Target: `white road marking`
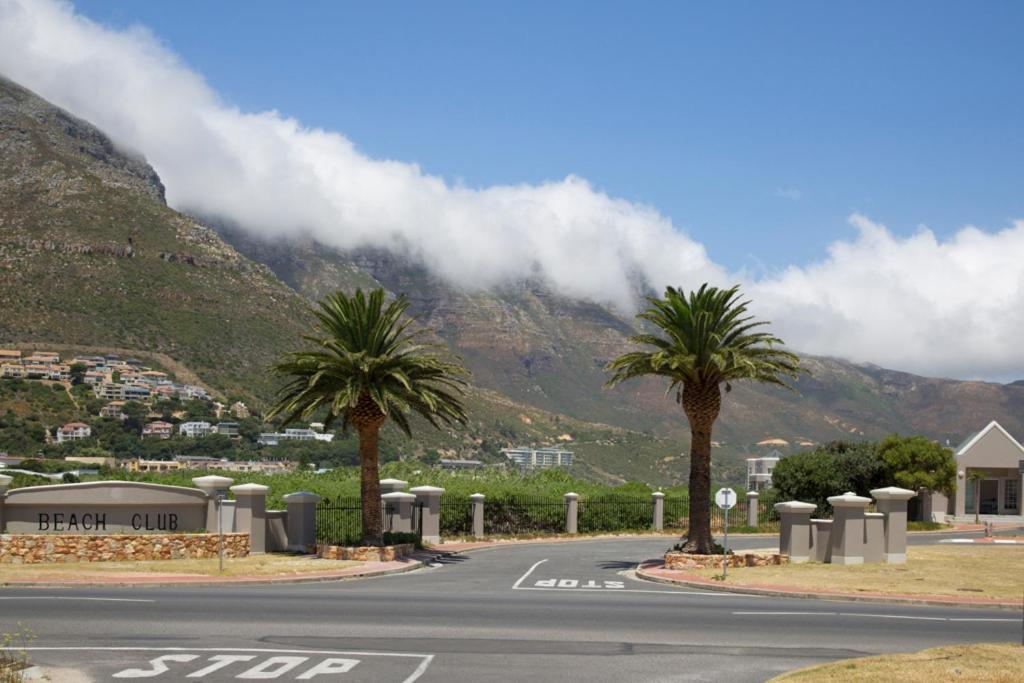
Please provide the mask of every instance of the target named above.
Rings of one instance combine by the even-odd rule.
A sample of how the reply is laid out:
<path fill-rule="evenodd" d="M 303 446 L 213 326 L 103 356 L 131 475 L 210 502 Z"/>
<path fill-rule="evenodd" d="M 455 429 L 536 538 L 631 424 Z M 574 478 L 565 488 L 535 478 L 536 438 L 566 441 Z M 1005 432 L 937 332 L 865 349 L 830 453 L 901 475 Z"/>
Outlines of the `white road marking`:
<path fill-rule="evenodd" d="M 955 618 L 900 615 L 830 612 L 796 612 L 774 611 L 733 611 L 732 615 L 755 616 L 838 616 L 918 620 L 960 622 L 1000 622 L 1019 623 L 1020 619 L 1004 618 Z"/>
<path fill-rule="evenodd" d="M 707 597 L 737 597 L 757 599 L 761 599 L 769 596 L 740 594 L 728 592 L 721 592 L 685 591 L 669 589 L 664 590 L 624 589 L 619 589 L 604 591 L 606 593 L 646 593 L 664 595 L 687 595 Z M 584 587 L 574 589 L 553 587 L 553 588 L 529 586 L 514 587 L 515 590 L 542 591 L 555 591 L 579 594 L 595 591 Z"/>
<path fill-rule="evenodd" d="M 852 613 L 839 613 L 840 616 L 844 616 L 870 618 L 884 618 L 891 619 L 914 620 L 937 621 L 946 621 L 949 619 L 942 617 L 930 617 L 920 616 L 898 615 L 876 614 Z"/>
<path fill-rule="evenodd" d="M 199 656 L 186 653 L 203 652 L 212 652 L 216 653 L 235 652 L 266 654 L 338 655 L 374 657 L 417 658 L 422 660 L 415 670 L 400 683 L 413 683 L 420 678 L 436 656 L 431 654 L 320 650 L 298 650 L 259 648 L 233 648 L 229 647 L 215 648 L 155 647 L 133 646 L 128 647 L 108 646 L 89 647 L 85 646 L 30 646 L 28 647 L 0 647 L 0 651 L 63 651 L 80 652 L 97 651 L 110 652 L 115 651 L 138 652 L 179 652 L 184 654 L 177 656 L 190 659 L 176 659 L 173 655 L 157 658 L 161 660 L 176 661 L 191 661 Z M 350 668 L 355 665 L 343 664 L 353 660 L 341 660 L 335 659 L 333 663 Z M 333 660 L 326 660 L 321 666 Z"/>
<path fill-rule="evenodd" d="M 139 603 L 152 603 L 157 601 L 153 599 L 106 598 L 94 597 L 49 596 L 0 596 L 0 600 L 55 600 L 78 601 L 120 602 Z"/>
<path fill-rule="evenodd" d="M 1019 623 L 1020 619 L 996 618 L 950 618 L 949 621 L 954 622 L 1004 622 Z"/>
<path fill-rule="evenodd" d="M 733 611 L 732 615 L 755 616 L 816 616 L 820 615 L 827 616 L 837 616 L 838 612 L 807 612 L 773 611 Z"/>
<path fill-rule="evenodd" d="M 974 539 L 941 539 L 938 543 L 953 543 L 957 544 L 968 543 L 974 543 Z"/>
<path fill-rule="evenodd" d="M 549 560 L 547 558 L 537 562 L 531 566 L 529 570 L 516 581 L 513 586 L 513 589 L 518 589 L 523 581 L 540 565 Z"/>

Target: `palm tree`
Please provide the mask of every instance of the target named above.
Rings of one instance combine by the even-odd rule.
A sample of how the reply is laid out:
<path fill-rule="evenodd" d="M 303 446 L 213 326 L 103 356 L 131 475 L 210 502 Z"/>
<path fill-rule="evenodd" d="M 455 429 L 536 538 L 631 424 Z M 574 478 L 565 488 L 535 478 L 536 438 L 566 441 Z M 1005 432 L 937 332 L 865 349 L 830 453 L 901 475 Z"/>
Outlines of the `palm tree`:
<path fill-rule="evenodd" d="M 980 487 L 981 483 L 987 476 L 986 472 L 982 470 L 970 470 L 967 475 L 967 479 L 974 483 L 974 496 L 975 518 L 974 522 L 976 525 L 980 523 Z"/>
<path fill-rule="evenodd" d="M 404 296 L 386 304 L 383 288 L 374 290 L 367 296 L 359 288 L 351 297 L 339 291 L 324 298 L 313 311 L 317 321 L 314 333 L 302 337 L 312 348 L 288 353 L 273 368 L 276 374 L 288 379 L 268 417 L 283 416 L 283 424 L 322 416 L 325 429 L 340 420 L 343 431 L 353 426 L 358 436 L 361 474 L 362 539 L 366 545 L 382 545 L 382 527 L 378 459 L 380 430 L 389 417 L 406 435 L 412 437 L 408 414 L 414 411 L 435 427 L 466 422 L 466 413 L 460 397 L 468 374 L 459 362 L 436 353 L 438 346 L 417 343 L 418 332 L 410 332 L 411 319 L 405 316 L 408 303 Z"/>
<path fill-rule="evenodd" d="M 768 384 L 787 386 L 783 376 L 795 377 L 800 372 L 797 355 L 777 348 L 784 343 L 770 334 L 754 330 L 768 323 L 755 321 L 747 312 L 748 301 L 740 301 L 738 287 L 720 289 L 706 285 L 687 296 L 681 289 L 667 287 L 664 298 L 647 297 L 650 307 L 637 316 L 658 328 L 660 334 L 641 334 L 631 338 L 630 343 L 652 347 L 646 350 L 627 353 L 610 362 L 605 369 L 614 373 L 606 386 L 613 386 L 628 379 L 646 375 L 662 376 L 670 381 L 667 393 L 675 392 L 675 400 L 682 406 L 691 430 L 689 489 L 689 529 L 684 550 L 695 553 L 711 553 L 714 547 L 710 527 L 710 462 L 712 429 L 721 409 L 721 385 L 729 392 L 733 381 L 749 379 Z"/>

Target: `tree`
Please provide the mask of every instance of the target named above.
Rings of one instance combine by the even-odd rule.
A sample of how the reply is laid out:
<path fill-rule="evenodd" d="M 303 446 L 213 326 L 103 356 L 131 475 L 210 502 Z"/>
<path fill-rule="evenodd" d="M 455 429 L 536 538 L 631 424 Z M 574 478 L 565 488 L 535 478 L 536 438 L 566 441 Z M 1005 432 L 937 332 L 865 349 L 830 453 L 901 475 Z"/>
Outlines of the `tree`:
<path fill-rule="evenodd" d="M 70 365 L 69 374 L 70 381 L 73 386 L 81 385 L 84 381 L 85 375 L 88 369 L 84 363 L 74 363 Z"/>
<path fill-rule="evenodd" d="M 664 298 L 648 297 L 649 308 L 637 316 L 654 325 L 661 334 L 641 334 L 630 338 L 631 343 L 653 348 L 624 354 L 605 366 L 613 374 L 607 385 L 612 386 L 629 379 L 646 375 L 662 376 L 669 380 L 668 394 L 673 391 L 687 418 L 691 433 L 689 489 L 690 497 L 688 537 L 683 549 L 696 553 L 710 553 L 714 549 L 710 528 L 710 462 L 712 429 L 721 409 L 721 387 L 730 392 L 732 382 L 747 379 L 774 385 L 788 386 L 783 377 L 797 377 L 799 357 L 778 347 L 784 342 L 770 334 L 755 329 L 768 323 L 754 320 L 748 313 L 749 301 L 740 301 L 738 286 L 723 290 L 706 284 L 688 295 L 680 289 L 667 287 Z"/>
<path fill-rule="evenodd" d="M 884 465 L 886 474 L 890 481 L 901 487 L 915 491 L 923 489 L 948 495 L 954 494 L 957 466 L 952 451 L 923 436 L 904 437 L 894 434 L 885 438 L 878 446 L 878 453 Z"/>
<path fill-rule="evenodd" d="M 824 514 L 830 507 L 826 498 L 850 491 L 864 496 L 871 490 L 893 482 L 887 478 L 884 464 L 879 455 L 876 444 L 869 442 L 833 441 L 821 445 L 812 450 L 787 456 L 777 463 L 772 473 L 772 486 L 782 498 L 815 503 Z"/>
<path fill-rule="evenodd" d="M 367 296 L 358 288 L 352 297 L 340 292 L 325 297 L 314 311 L 316 327 L 313 333 L 302 338 L 313 348 L 287 353 L 274 367 L 275 373 L 287 380 L 267 418 L 282 416 L 284 425 L 300 420 L 309 421 L 321 416 L 327 430 L 340 420 L 343 432 L 351 426 L 357 432 L 359 447 L 363 543 L 380 546 L 382 538 L 379 474 L 379 431 L 389 418 L 406 436 L 412 436 L 408 414 L 414 411 L 435 427 L 466 422 L 466 413 L 460 397 L 468 374 L 459 362 L 439 355 L 436 346 L 417 343 L 418 333 L 410 331 L 411 319 L 404 315 L 409 305 L 404 296 L 386 304 L 383 288 L 371 291 Z"/>

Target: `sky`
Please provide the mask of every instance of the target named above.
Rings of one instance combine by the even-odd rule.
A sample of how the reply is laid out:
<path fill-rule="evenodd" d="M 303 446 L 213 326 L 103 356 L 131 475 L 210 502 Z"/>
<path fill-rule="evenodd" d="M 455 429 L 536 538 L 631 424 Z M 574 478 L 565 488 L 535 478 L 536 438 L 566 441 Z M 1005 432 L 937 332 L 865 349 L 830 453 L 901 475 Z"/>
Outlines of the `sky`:
<path fill-rule="evenodd" d="M 142 152 L 160 173 L 175 208 L 225 217 L 270 237 L 310 234 L 333 246 L 380 245 L 413 253 L 455 284 L 480 288 L 538 273 L 564 293 L 629 308 L 636 279 L 653 286 L 739 283 L 794 348 L 934 375 L 1010 381 L 1024 376 L 1024 86 L 1024 63 L 1018 46 L 1024 3 L 512 3 L 172 2 L 0 0 L 0 72 L 105 129 L 120 145 Z"/>

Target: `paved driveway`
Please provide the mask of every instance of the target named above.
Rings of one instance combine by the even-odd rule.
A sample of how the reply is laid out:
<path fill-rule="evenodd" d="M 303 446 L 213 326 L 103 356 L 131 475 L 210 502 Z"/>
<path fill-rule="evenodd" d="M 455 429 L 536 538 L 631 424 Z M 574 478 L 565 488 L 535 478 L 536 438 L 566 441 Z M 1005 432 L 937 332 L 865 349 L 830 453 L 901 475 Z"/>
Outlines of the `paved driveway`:
<path fill-rule="evenodd" d="M 666 539 L 641 539 L 507 546 L 444 559 L 437 566 L 403 575 L 337 583 L 217 588 L 0 589 L 0 627 L 9 631 L 18 621 L 36 631 L 31 658 L 46 665 L 81 669 L 93 680 L 148 678 L 163 680 L 513 681 L 759 681 L 794 667 L 848 657 L 921 648 L 953 642 L 1012 641 L 1020 637 L 1021 615 L 1012 612 L 969 609 L 902 607 L 709 593 L 638 581 L 628 575 L 638 562 L 664 553 Z M 768 546 L 763 539 L 736 539 L 742 547 Z"/>

